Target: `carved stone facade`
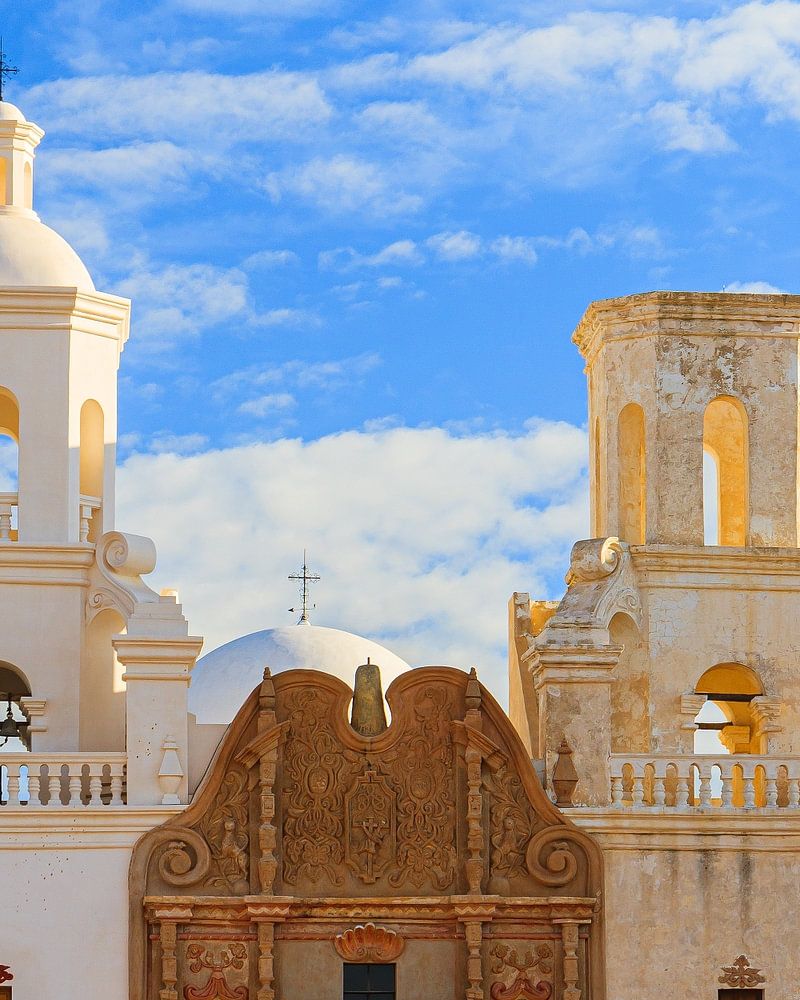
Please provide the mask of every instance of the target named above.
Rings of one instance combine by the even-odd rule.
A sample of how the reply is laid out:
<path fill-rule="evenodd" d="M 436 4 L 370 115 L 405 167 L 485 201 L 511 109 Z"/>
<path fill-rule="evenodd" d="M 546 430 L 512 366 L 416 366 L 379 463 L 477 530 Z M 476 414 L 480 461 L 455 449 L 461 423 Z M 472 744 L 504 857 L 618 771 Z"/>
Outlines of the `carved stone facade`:
<path fill-rule="evenodd" d="M 264 679 L 231 725 L 191 806 L 139 841 L 131 867 L 131 1000 L 296 1000 L 300 982 L 307 998 L 333 1000 L 341 996 L 341 961 L 397 962 L 399 1000 L 425 995 L 427 1000 L 543 1000 L 604 1000 L 601 859 L 594 842 L 561 816 L 543 792 L 526 754 L 507 717 L 474 677 L 450 668 L 424 668 L 402 675 L 388 690 L 392 726 L 375 736 L 361 736 L 346 722 L 351 689 L 330 675 L 300 669 Z M 433 962 L 440 979 L 415 980 Z"/>

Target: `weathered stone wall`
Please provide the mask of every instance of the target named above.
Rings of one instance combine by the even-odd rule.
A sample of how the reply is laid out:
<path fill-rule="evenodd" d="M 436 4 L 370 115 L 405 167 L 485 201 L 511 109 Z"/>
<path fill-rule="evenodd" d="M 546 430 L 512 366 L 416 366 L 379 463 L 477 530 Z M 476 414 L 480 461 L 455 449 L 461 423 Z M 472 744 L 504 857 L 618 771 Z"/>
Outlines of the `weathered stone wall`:
<path fill-rule="evenodd" d="M 763 974 L 766 996 L 782 1000 L 800 1000 L 800 982 L 796 958 L 800 934 L 791 912 L 793 891 L 800 878 L 800 822 L 796 818 L 695 816 L 630 818 L 609 812 L 570 810 L 571 817 L 600 841 L 605 856 L 607 921 L 607 971 L 609 1000 L 662 1000 L 666 997 L 716 999 L 724 966 L 731 966 L 741 954 Z"/>

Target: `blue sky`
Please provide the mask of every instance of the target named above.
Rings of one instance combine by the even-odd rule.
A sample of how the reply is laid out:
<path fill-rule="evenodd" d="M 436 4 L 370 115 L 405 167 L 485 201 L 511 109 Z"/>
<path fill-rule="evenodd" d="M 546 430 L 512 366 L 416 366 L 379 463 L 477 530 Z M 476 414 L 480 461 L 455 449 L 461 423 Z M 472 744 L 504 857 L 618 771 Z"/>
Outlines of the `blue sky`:
<path fill-rule="evenodd" d="M 155 537 L 161 551 L 161 582 L 179 584 L 187 612 L 212 646 L 240 632 L 283 622 L 294 596 L 283 580 L 306 543 L 325 577 L 317 592 L 323 620 L 382 638 L 409 659 L 479 663 L 502 695 L 505 601 L 513 589 L 557 595 L 571 540 L 585 532 L 585 385 L 570 333 L 590 300 L 657 288 L 795 290 L 800 50 L 800 3 L 447 3 L 360 4 L 327 0 L 169 0 L 131 3 L 3 3 L 2 28 L 8 53 L 21 69 L 7 95 L 48 132 L 37 160 L 37 210 L 78 248 L 100 288 L 133 298 L 133 333 L 121 367 L 120 523 Z M 223 519 L 225 544 L 211 527 Z"/>

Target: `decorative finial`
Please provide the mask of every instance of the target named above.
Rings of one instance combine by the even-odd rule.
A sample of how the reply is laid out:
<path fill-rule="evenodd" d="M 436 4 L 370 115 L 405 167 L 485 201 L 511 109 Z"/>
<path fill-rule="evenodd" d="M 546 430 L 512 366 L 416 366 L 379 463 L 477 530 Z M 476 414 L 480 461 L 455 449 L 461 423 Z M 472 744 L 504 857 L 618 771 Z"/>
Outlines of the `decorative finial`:
<path fill-rule="evenodd" d="M 385 731 L 387 726 L 382 689 L 380 669 L 378 665 L 371 664 L 369 657 L 367 663 L 359 666 L 356 671 L 351 716 L 351 727 L 364 737 L 374 737 Z"/>
<path fill-rule="evenodd" d="M 310 573 L 307 564 L 306 550 L 304 548 L 302 572 L 300 573 L 291 574 L 288 579 L 302 582 L 301 591 L 302 603 L 300 619 L 298 620 L 298 624 L 310 624 L 308 611 L 315 608 L 315 604 L 310 604 L 309 584 L 319 581 L 321 578 L 319 575 Z M 299 609 L 293 608 L 287 609 L 294 613 Z"/>
<path fill-rule="evenodd" d="M 6 78 L 19 73 L 18 67 L 12 65 L 6 61 L 6 55 L 3 48 L 3 39 L 0 35 L 0 102 L 4 99 L 3 89 Z"/>

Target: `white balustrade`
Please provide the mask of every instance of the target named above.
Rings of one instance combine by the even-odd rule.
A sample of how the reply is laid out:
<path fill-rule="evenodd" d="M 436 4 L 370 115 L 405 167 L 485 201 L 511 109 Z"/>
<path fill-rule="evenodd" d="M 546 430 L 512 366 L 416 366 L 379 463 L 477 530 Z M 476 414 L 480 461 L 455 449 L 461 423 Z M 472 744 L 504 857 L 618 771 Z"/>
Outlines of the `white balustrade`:
<path fill-rule="evenodd" d="M 49 808 L 73 808 L 111 806 L 123 806 L 125 802 L 125 774 L 127 757 L 126 753 L 4 753 L 0 752 L 0 807 Z"/>
<path fill-rule="evenodd" d="M 717 756 L 693 754 L 612 754 L 610 758 L 611 806 L 620 809 L 641 810 L 788 809 L 800 809 L 800 756 L 723 755 Z"/>
<path fill-rule="evenodd" d="M 81 494 L 79 499 L 80 503 L 80 527 L 79 540 L 83 543 L 88 542 L 91 524 L 91 522 L 95 514 L 102 507 L 102 502 L 101 498 Z"/>
<path fill-rule="evenodd" d="M 15 513 L 18 507 L 18 493 L 0 492 L 0 543 L 14 540 L 16 526 L 15 522 L 16 520 Z"/>

